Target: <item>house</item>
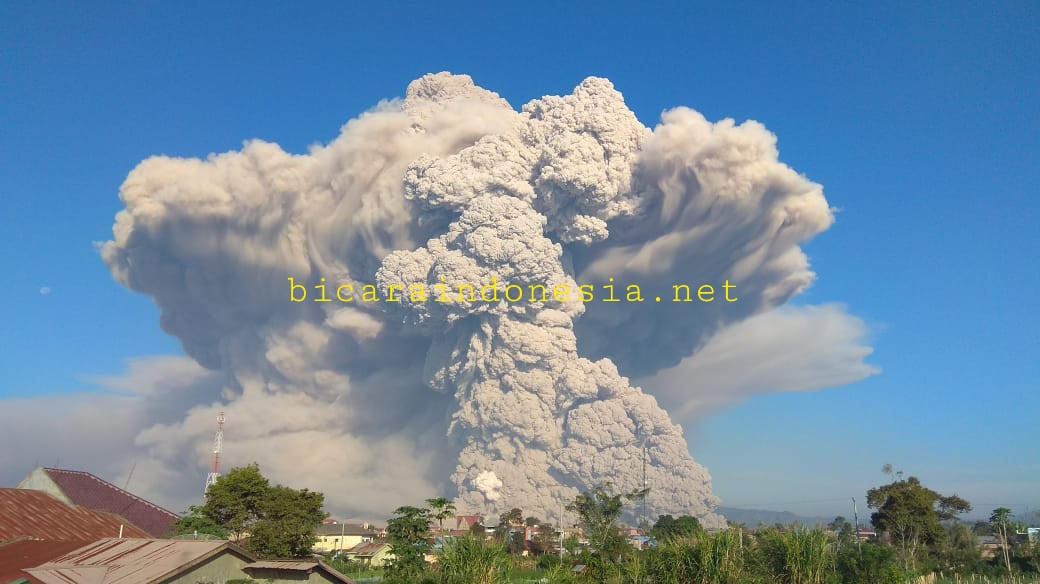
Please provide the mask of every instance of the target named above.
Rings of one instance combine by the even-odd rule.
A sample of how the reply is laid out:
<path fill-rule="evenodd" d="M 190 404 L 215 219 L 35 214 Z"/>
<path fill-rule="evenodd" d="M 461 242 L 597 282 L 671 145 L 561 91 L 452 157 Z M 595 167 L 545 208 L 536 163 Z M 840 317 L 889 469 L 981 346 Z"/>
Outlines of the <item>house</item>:
<path fill-rule="evenodd" d="M 477 515 L 457 515 L 447 522 L 445 526 L 446 535 L 459 536 L 469 534 L 474 527 L 482 522 L 481 516 Z"/>
<path fill-rule="evenodd" d="M 328 552 L 348 550 L 362 543 L 372 542 L 381 535 L 380 531 L 367 523 L 357 524 L 330 522 L 320 525 L 316 531 L 316 540 L 313 550 L 320 552 Z"/>
<path fill-rule="evenodd" d="M 66 584 L 70 582 L 92 582 L 107 584 L 195 584 L 199 582 L 224 582 L 228 580 L 249 578 L 244 568 L 257 559 L 244 550 L 227 541 L 203 541 L 105 538 L 34 567 L 23 570 L 25 580 L 32 584 Z"/>
<path fill-rule="evenodd" d="M 876 531 L 865 527 L 861 527 L 858 531 L 854 532 L 854 539 L 863 542 L 874 542 L 878 539 Z"/>
<path fill-rule="evenodd" d="M 393 556 L 390 545 L 386 543 L 372 542 L 359 544 L 343 553 L 349 560 L 358 562 L 368 567 L 379 568 L 384 566 Z"/>
<path fill-rule="evenodd" d="M 68 504 L 44 492 L 32 490 L 0 488 L 0 543 L 26 539 L 55 542 L 60 541 L 85 543 L 108 537 L 148 538 L 149 534 L 117 515 Z"/>
<path fill-rule="evenodd" d="M 40 467 L 35 469 L 19 484 L 17 488 L 44 492 L 67 504 L 119 515 L 135 526 L 143 530 L 152 538 L 161 538 L 169 536 L 174 523 L 179 519 L 178 515 L 132 494 L 87 472 Z"/>
<path fill-rule="evenodd" d="M 320 561 L 297 560 L 275 561 L 260 561 L 245 550 L 228 541 L 207 541 L 106 538 L 79 548 L 33 567 L 22 570 L 18 582 L 33 584 L 68 584 L 72 582 L 99 584 L 196 584 L 202 582 L 223 583 L 230 581 L 256 578 L 270 584 L 292 584 L 303 582 L 318 584 L 354 584 L 351 580 Z M 0 584 L 11 584 L 1 580 Z"/>
<path fill-rule="evenodd" d="M 1000 539 L 997 536 L 987 535 L 985 536 L 976 536 L 976 544 L 980 551 L 982 557 L 987 559 L 996 557 L 1002 553 L 1003 546 Z"/>
<path fill-rule="evenodd" d="M 250 577 L 262 582 L 306 582 L 312 584 L 353 584 L 353 581 L 321 561 L 299 560 L 263 560 L 248 564 L 243 569 Z"/>

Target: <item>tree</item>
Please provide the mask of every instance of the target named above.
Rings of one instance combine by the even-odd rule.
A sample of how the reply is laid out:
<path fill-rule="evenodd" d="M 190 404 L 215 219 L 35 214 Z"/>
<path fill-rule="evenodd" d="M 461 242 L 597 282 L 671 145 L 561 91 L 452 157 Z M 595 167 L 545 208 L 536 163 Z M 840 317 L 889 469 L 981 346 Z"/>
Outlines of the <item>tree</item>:
<path fill-rule="evenodd" d="M 209 487 L 206 494 L 206 502 L 201 508 L 202 515 L 228 531 L 233 537 L 236 543 L 240 542 L 242 535 L 251 531 L 262 517 L 261 506 L 263 500 L 270 488 L 269 480 L 260 473 L 258 464 L 254 463 L 245 467 L 235 468 L 217 479 L 216 483 Z"/>
<path fill-rule="evenodd" d="M 1011 569 L 1010 559 L 1008 547 L 1007 524 L 1011 514 L 1011 510 L 1004 507 L 999 507 L 991 513 L 989 520 L 998 536 L 1001 542 L 1006 568 L 1010 574 Z"/>
<path fill-rule="evenodd" d="M 195 506 L 191 506 L 187 514 L 177 521 L 172 528 L 171 536 L 178 536 L 190 534 L 199 535 L 208 535 L 223 539 L 227 539 L 228 535 L 228 531 L 208 517 L 203 515 L 201 507 Z"/>
<path fill-rule="evenodd" d="M 853 540 L 853 525 L 843 516 L 838 516 L 826 527 L 831 531 L 837 534 L 839 545 L 845 545 L 849 543 Z"/>
<path fill-rule="evenodd" d="M 524 519 L 522 510 L 518 508 L 512 508 L 511 510 L 500 515 L 498 525 L 495 529 L 495 538 L 499 541 L 504 544 L 508 552 L 512 554 L 520 554 L 524 549 L 524 531 L 515 529 L 524 525 Z"/>
<path fill-rule="evenodd" d="M 905 566 L 913 568 L 922 545 L 935 547 L 945 536 L 945 531 L 939 521 L 954 519 L 957 514 L 972 510 L 970 504 L 957 496 L 944 496 L 923 486 L 916 477 L 911 476 L 870 490 L 867 494 L 868 507 L 878 510 L 870 516 L 876 530 L 888 532 L 891 538 L 898 543 Z"/>
<path fill-rule="evenodd" d="M 566 510 L 577 513 L 593 551 L 602 559 L 614 560 L 628 550 L 627 542 L 620 536 L 617 523 L 622 513 L 623 507 L 622 499 L 634 500 L 643 495 L 646 491 L 637 491 L 615 494 L 608 491 L 611 486 L 608 482 L 604 487 L 597 487 L 590 491 L 579 494 L 574 501 L 566 506 Z"/>
<path fill-rule="evenodd" d="M 328 515 L 323 511 L 324 495 L 306 489 L 299 491 L 280 485 L 272 487 L 268 479 L 261 474 L 256 463 L 244 467 L 234 468 L 208 488 L 206 503 L 196 511 L 202 521 L 209 521 L 233 535 L 237 543 L 245 533 L 250 534 L 248 548 L 262 558 L 294 558 L 307 556 L 315 543 L 315 530 Z"/>
<path fill-rule="evenodd" d="M 425 556 L 430 550 L 429 540 L 432 517 L 430 509 L 405 506 L 394 510 L 394 516 L 387 524 L 387 539 L 394 557 L 386 568 L 387 582 L 409 582 L 417 579 L 424 572 L 426 565 Z"/>
<path fill-rule="evenodd" d="M 704 532 L 697 518 L 686 515 L 676 519 L 671 515 L 661 515 L 655 523 L 650 531 L 651 535 L 657 539 L 662 541 L 674 538 L 682 538 L 695 535 Z"/>
<path fill-rule="evenodd" d="M 441 497 L 428 499 L 425 501 L 432 511 L 432 518 L 437 519 L 439 531 L 443 531 L 443 520 L 454 517 L 456 512 L 455 504 L 451 500 Z"/>
<path fill-rule="evenodd" d="M 537 553 L 542 554 L 551 553 L 556 545 L 557 540 L 555 527 L 551 523 L 542 522 L 537 524 L 537 531 L 532 537 L 532 542 Z"/>
<path fill-rule="evenodd" d="M 323 494 L 305 489 L 299 491 L 280 485 L 270 489 L 261 503 L 262 520 L 256 524 L 250 538 L 249 549 L 259 556 L 266 558 L 303 558 L 309 555 L 317 539 L 315 533 L 316 529 L 328 515 L 322 510 L 324 502 Z"/>
<path fill-rule="evenodd" d="M 511 526 L 519 526 L 523 525 L 524 519 L 522 510 L 518 508 L 513 508 L 508 512 L 500 515 L 500 523 L 505 523 Z"/>

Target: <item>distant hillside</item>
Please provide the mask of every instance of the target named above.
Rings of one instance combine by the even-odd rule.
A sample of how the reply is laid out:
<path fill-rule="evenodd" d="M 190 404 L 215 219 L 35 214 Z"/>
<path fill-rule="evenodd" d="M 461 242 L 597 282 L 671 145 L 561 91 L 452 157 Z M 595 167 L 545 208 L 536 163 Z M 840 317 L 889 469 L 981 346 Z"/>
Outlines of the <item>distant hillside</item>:
<path fill-rule="evenodd" d="M 751 509 L 745 509 L 725 507 L 718 507 L 716 512 L 722 515 L 730 522 L 743 524 L 750 529 L 762 525 L 773 525 L 779 523 L 784 525 L 795 524 L 800 524 L 814 526 L 819 524 L 826 525 L 832 521 L 834 517 L 809 517 L 796 515 L 787 511 L 778 511 Z"/>

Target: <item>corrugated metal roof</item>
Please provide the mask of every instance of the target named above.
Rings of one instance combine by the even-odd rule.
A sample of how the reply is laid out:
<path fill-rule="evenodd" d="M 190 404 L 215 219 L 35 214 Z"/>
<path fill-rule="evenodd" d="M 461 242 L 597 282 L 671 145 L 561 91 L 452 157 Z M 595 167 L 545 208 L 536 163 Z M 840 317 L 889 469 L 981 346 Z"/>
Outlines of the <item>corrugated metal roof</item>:
<path fill-rule="evenodd" d="M 109 539 L 101 540 L 54 559 L 35 568 L 25 570 L 31 577 L 45 584 L 87 583 L 110 584 L 148 584 L 160 581 L 181 573 L 207 559 L 225 551 L 239 555 L 247 563 L 256 559 L 228 542 L 144 539 Z M 99 573 L 101 579 L 94 579 Z"/>
<path fill-rule="evenodd" d="M 356 545 L 344 553 L 357 556 L 372 556 L 379 552 L 382 548 L 389 547 L 389 544 L 377 542 L 364 542 Z"/>
<path fill-rule="evenodd" d="M 318 562 L 314 561 L 275 560 L 261 560 L 252 563 L 245 567 L 248 569 L 254 568 L 261 569 L 275 569 L 297 571 L 308 571 L 312 570 L 318 566 Z"/>
<path fill-rule="evenodd" d="M 265 578 L 270 575 L 262 573 L 269 570 L 276 571 L 304 572 L 308 574 L 316 571 L 325 575 L 342 584 L 355 584 L 352 580 L 323 562 L 317 561 L 287 560 L 260 560 L 247 565 L 242 569 L 248 573 L 255 570 L 260 571 L 259 577 Z"/>
<path fill-rule="evenodd" d="M 88 541 L 58 542 L 48 541 L 22 540 L 0 546 L 0 583 L 7 583 L 26 576 L 22 570 L 36 566 L 77 549 L 89 543 Z"/>
<path fill-rule="evenodd" d="M 148 537 L 147 533 L 136 527 L 122 517 L 81 507 L 71 507 L 44 492 L 24 489 L 0 489 L 0 543 L 26 537 L 48 541 L 91 541 L 107 537 L 117 537 L 123 524 L 123 537 Z"/>
<path fill-rule="evenodd" d="M 96 510 L 120 515 L 148 533 L 150 537 L 161 538 L 169 535 L 173 524 L 179 519 L 178 515 L 128 492 L 87 472 L 48 468 L 42 469 L 74 504 Z"/>
<path fill-rule="evenodd" d="M 327 523 L 319 526 L 316 532 L 317 535 L 330 536 L 342 535 L 361 536 L 373 536 L 378 535 L 379 531 L 371 528 L 366 528 L 362 525 L 358 524 L 344 523 Z"/>

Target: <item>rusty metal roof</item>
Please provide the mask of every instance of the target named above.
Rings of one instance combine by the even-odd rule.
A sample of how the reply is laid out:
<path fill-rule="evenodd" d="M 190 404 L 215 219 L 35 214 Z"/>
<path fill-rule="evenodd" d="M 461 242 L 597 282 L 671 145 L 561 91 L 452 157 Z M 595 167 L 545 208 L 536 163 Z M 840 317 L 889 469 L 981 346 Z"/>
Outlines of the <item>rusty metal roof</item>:
<path fill-rule="evenodd" d="M 293 560 L 260 560 L 247 565 L 242 569 L 248 573 L 255 571 L 261 572 L 256 575 L 262 578 L 269 576 L 263 571 L 280 571 L 303 572 L 309 574 L 316 571 L 326 575 L 338 582 L 345 584 L 354 584 L 353 581 L 323 562 L 319 561 Z"/>
<path fill-rule="evenodd" d="M 68 553 L 89 543 L 88 541 L 58 542 L 48 541 L 22 540 L 0 546 L 0 583 L 7 583 L 27 576 L 21 570 L 33 567 Z"/>
<path fill-rule="evenodd" d="M 378 542 L 365 542 L 356 545 L 345 552 L 346 554 L 363 557 L 371 557 L 378 553 L 381 550 L 389 547 L 389 544 Z"/>
<path fill-rule="evenodd" d="M 74 504 L 99 511 L 113 513 L 125 518 L 138 527 L 147 532 L 149 537 L 162 538 L 169 535 L 173 525 L 179 518 L 177 514 L 156 505 L 86 472 L 49 468 L 43 468 L 46 474 Z"/>
<path fill-rule="evenodd" d="M 246 568 L 287 570 L 294 571 L 308 571 L 312 570 L 318 566 L 318 562 L 314 561 L 280 560 L 261 560 L 249 564 Z"/>
<path fill-rule="evenodd" d="M 149 584 L 159 582 L 180 574 L 208 559 L 224 552 L 236 554 L 246 562 L 251 562 L 256 559 L 240 548 L 226 541 L 205 541 L 107 538 L 85 546 L 36 567 L 24 570 L 33 579 L 45 584 Z"/>
<path fill-rule="evenodd" d="M 41 491 L 0 488 L 0 543 L 22 538 L 29 538 L 48 541 L 91 541 L 102 538 L 119 536 L 122 524 L 124 537 L 148 537 L 147 533 L 134 526 L 124 518 L 111 514 L 80 507 L 72 507 Z"/>

